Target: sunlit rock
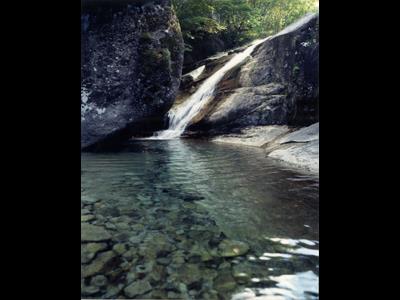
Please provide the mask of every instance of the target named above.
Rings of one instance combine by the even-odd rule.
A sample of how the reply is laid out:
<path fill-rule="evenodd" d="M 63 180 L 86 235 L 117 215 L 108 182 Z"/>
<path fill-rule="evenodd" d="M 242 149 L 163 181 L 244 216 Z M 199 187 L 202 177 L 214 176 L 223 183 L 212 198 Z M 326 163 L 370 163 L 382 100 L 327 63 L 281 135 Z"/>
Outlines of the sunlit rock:
<path fill-rule="evenodd" d="M 219 250 L 219 255 L 223 257 L 234 257 L 244 255 L 249 251 L 249 247 L 246 243 L 238 241 L 224 239 L 218 246 Z"/>

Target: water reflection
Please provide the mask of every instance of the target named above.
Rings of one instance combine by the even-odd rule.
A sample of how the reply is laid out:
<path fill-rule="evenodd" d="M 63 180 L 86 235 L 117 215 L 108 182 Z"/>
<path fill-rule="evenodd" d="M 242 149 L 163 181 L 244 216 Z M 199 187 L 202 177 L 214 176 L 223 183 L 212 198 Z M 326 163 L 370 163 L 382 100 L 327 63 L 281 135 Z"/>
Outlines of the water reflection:
<path fill-rule="evenodd" d="M 102 228 L 111 233 L 112 239 L 103 242 L 102 248 L 89 257 L 84 256 L 82 294 L 86 298 L 113 298 L 122 296 L 136 298 L 231 299 L 304 299 L 318 299 L 318 180 L 282 167 L 277 162 L 267 159 L 262 150 L 231 145 L 216 145 L 206 142 L 175 140 L 171 141 L 147 141 L 137 142 L 124 152 L 101 154 L 82 154 L 82 222 Z M 233 244 L 240 255 L 230 254 L 228 249 L 219 249 L 222 240 L 239 241 L 248 245 L 249 250 L 241 248 L 241 244 Z M 110 257 L 106 264 L 98 266 L 102 261 L 104 252 Z M 90 243 L 83 240 L 82 249 L 86 251 Z M 134 285 L 139 281 L 141 288 Z"/>

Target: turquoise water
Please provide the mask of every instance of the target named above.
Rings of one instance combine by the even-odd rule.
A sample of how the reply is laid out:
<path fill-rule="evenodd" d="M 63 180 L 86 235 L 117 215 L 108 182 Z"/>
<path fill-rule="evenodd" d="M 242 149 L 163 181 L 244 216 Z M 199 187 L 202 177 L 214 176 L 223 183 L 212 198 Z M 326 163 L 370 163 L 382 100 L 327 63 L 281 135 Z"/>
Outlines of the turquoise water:
<path fill-rule="evenodd" d="M 82 153 L 82 221 L 103 228 L 111 237 L 101 241 L 102 247 L 82 264 L 82 298 L 186 299 L 318 299 L 319 231 L 319 180 L 313 176 L 301 174 L 266 157 L 262 149 L 187 140 L 171 140 L 167 141 L 136 141 L 122 152 L 98 154 Z M 227 256 L 222 245 L 228 245 L 235 249 L 245 245 L 245 252 Z M 107 260 L 103 259 L 102 253 L 109 253 Z M 83 240 L 82 248 L 89 242 Z"/>

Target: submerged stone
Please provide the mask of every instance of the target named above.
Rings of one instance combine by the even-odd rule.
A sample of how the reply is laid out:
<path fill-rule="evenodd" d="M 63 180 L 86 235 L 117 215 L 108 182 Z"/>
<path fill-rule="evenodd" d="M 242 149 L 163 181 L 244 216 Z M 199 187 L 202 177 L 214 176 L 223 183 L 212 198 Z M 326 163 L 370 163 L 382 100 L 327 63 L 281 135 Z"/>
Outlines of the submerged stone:
<path fill-rule="evenodd" d="M 127 253 L 126 245 L 124 244 L 119 243 L 113 246 L 114 253 L 115 252 L 119 255 L 123 255 L 126 251 Z"/>
<path fill-rule="evenodd" d="M 179 281 L 187 285 L 189 285 L 202 280 L 202 275 L 198 265 L 196 264 L 185 264 L 177 270 L 174 275 L 177 277 L 178 281 Z"/>
<path fill-rule="evenodd" d="M 81 215 L 81 222 L 89 222 L 95 219 L 96 218 L 92 215 L 86 214 L 88 215 Z"/>
<path fill-rule="evenodd" d="M 220 243 L 218 247 L 219 251 L 219 255 L 223 257 L 233 257 L 240 256 L 245 254 L 249 251 L 249 247 L 246 243 L 238 241 L 225 239 Z"/>
<path fill-rule="evenodd" d="M 100 273 L 105 271 L 106 267 L 110 264 L 115 257 L 117 255 L 112 251 L 107 251 L 109 252 L 100 253 L 94 261 L 89 265 L 82 265 L 81 268 L 81 274 L 84 278 L 92 276 Z"/>
<path fill-rule="evenodd" d="M 141 265 L 137 265 L 135 269 L 138 274 L 145 274 L 150 273 L 153 269 L 153 262 L 149 262 Z"/>
<path fill-rule="evenodd" d="M 96 255 L 98 252 L 103 250 L 107 248 L 107 244 L 103 243 L 90 243 L 86 244 L 82 244 L 81 247 L 81 263 L 86 264 L 90 262 Z"/>
<path fill-rule="evenodd" d="M 106 286 L 107 282 L 107 278 L 103 275 L 98 275 L 94 277 L 93 277 L 91 281 L 91 285 L 93 286 L 100 287 Z"/>
<path fill-rule="evenodd" d="M 127 297 L 132 298 L 142 295 L 152 290 L 152 287 L 150 283 L 146 280 L 142 280 L 140 281 L 136 281 L 134 282 L 124 289 L 124 292 Z"/>
<path fill-rule="evenodd" d="M 231 272 L 226 271 L 221 273 L 215 278 L 214 283 L 214 287 L 217 291 L 225 293 L 226 292 L 234 290 L 236 287 L 236 282 L 235 280 L 230 273 Z"/>
<path fill-rule="evenodd" d="M 240 284 L 245 284 L 250 281 L 250 277 L 247 273 L 241 272 L 235 272 L 234 271 L 233 276 L 239 285 Z"/>
<path fill-rule="evenodd" d="M 81 197 L 81 203 L 85 204 L 86 205 L 90 205 L 96 203 L 100 201 L 100 199 L 94 198 L 84 195 L 82 196 Z"/>
<path fill-rule="evenodd" d="M 106 241 L 111 239 L 111 234 L 102 227 L 93 225 L 86 223 L 82 223 L 81 226 L 81 241 L 84 242 L 97 242 Z"/>
<path fill-rule="evenodd" d="M 92 296 L 96 294 L 100 291 L 99 287 L 95 286 L 84 286 L 82 287 L 81 288 L 81 294 L 84 296 Z"/>

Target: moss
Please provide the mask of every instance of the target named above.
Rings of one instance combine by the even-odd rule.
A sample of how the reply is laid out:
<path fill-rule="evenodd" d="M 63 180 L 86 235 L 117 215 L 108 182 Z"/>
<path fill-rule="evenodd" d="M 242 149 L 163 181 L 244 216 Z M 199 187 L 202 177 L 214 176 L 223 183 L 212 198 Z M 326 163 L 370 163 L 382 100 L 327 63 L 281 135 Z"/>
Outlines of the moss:
<path fill-rule="evenodd" d="M 150 43 L 152 41 L 152 37 L 150 33 L 148 32 L 143 32 L 140 37 L 141 43 Z"/>
<path fill-rule="evenodd" d="M 179 46 L 178 39 L 177 41 L 176 37 L 168 36 L 160 40 L 163 46 L 164 47 L 170 49 L 171 52 L 172 50 L 171 56 L 172 60 L 176 60 L 178 57 L 180 51 Z"/>
<path fill-rule="evenodd" d="M 168 48 L 164 48 L 160 51 L 162 56 L 163 61 L 168 62 L 169 64 L 171 57 L 171 53 Z"/>
<path fill-rule="evenodd" d="M 168 48 L 163 48 L 159 50 L 151 49 L 146 50 L 143 54 L 143 68 L 144 72 L 150 73 L 150 72 L 154 71 L 155 68 L 159 68 L 160 66 L 169 70 L 167 71 L 171 71 L 171 54 Z"/>
<path fill-rule="evenodd" d="M 300 67 L 297 65 L 296 64 L 293 68 L 293 72 L 292 70 L 294 76 L 295 76 L 299 75 L 300 71 Z"/>

